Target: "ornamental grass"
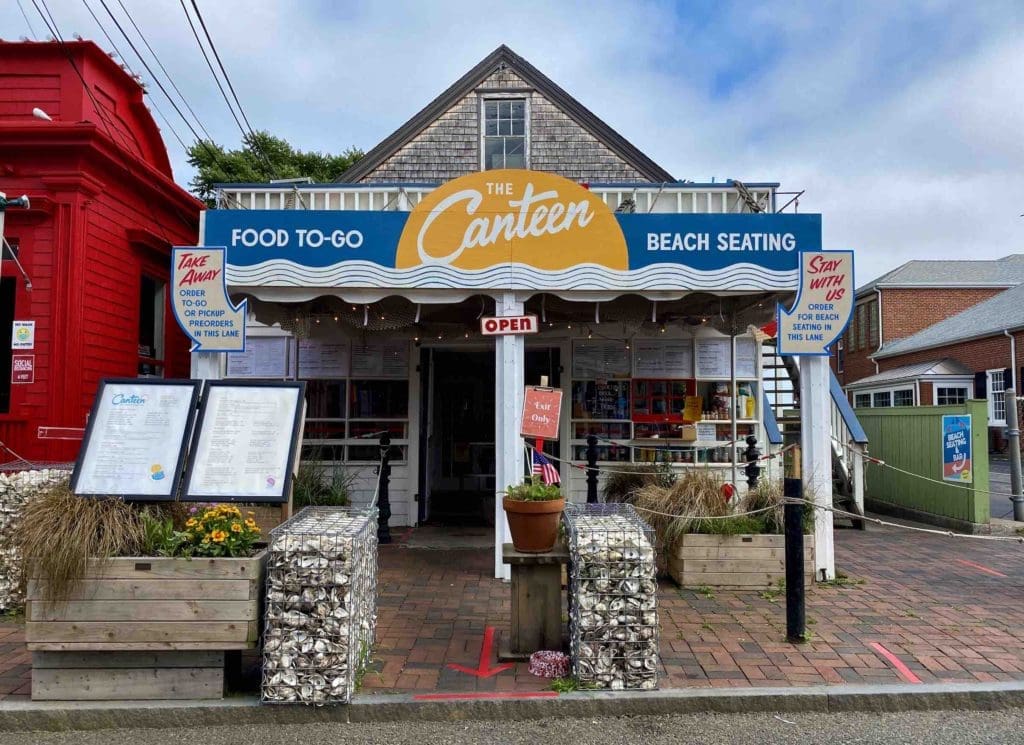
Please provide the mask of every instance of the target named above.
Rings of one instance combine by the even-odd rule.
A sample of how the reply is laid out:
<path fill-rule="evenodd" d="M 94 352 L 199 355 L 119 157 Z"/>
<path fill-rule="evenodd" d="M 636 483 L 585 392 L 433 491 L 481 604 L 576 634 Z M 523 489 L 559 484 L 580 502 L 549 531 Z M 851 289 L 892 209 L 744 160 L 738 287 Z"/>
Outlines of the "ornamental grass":
<path fill-rule="evenodd" d="M 145 536 L 140 512 L 118 498 L 87 498 L 76 496 L 65 483 L 43 492 L 24 506 L 20 528 L 14 540 L 24 559 L 22 566 L 23 579 L 33 576 L 46 578 L 48 595 L 53 598 L 65 598 L 91 563 L 101 564 L 112 556 L 138 554 Z"/>
<path fill-rule="evenodd" d="M 671 487 L 676 478 L 670 466 L 663 464 L 616 464 L 606 475 L 603 488 L 603 495 L 605 503 L 633 503 L 639 490 L 648 486 L 656 486 L 664 488 Z"/>

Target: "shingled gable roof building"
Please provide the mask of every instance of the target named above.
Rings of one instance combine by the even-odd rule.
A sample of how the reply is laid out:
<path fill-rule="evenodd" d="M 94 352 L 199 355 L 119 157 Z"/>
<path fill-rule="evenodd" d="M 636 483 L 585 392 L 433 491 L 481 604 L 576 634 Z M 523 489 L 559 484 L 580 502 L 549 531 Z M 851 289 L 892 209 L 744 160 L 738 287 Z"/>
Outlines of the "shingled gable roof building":
<path fill-rule="evenodd" d="M 747 329 L 770 321 L 777 300 L 789 301 L 798 287 L 801 252 L 821 250 L 820 215 L 776 214 L 776 182 L 680 182 L 524 59 L 502 45 L 370 151 L 333 184 L 222 184 L 217 209 L 204 213 L 202 244 L 225 247 L 227 287 L 235 300 L 245 297 L 260 327 L 250 329 L 244 354 L 194 354 L 194 376 L 306 379 L 308 407 L 305 456 L 355 474 L 354 502 L 366 503 L 375 491 L 379 433 L 391 436 L 390 525 L 483 520 L 495 525 L 495 574 L 506 575 L 501 553 L 508 529 L 497 493 L 525 477 L 527 460 L 520 431 L 525 385 L 546 382 L 565 391 L 557 432 L 543 447 L 560 469 L 563 491 L 572 502 L 586 500 L 585 460 L 588 434 L 600 437 L 599 456 L 605 467 L 659 458 L 679 468 L 701 464 L 743 487 L 735 443 L 750 433 L 763 440 L 760 349 Z M 806 424 L 828 428 L 831 411 L 825 358 L 807 358 L 802 378 Z M 816 523 L 816 568 L 834 574 L 830 513 Z M 832 483 L 828 446 L 804 448 L 804 472 L 826 484 Z M 523 318 L 529 334 L 483 335 L 480 321 L 492 316 Z M 703 418 L 701 426 L 684 438 L 684 425 Z"/>

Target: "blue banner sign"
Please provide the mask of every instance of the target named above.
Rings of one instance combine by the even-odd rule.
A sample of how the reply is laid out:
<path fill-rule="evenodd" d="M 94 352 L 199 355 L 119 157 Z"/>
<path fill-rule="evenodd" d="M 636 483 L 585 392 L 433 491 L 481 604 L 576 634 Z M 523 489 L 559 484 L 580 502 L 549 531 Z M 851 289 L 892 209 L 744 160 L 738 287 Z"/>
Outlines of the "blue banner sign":
<path fill-rule="evenodd" d="M 942 426 L 943 480 L 964 483 L 973 483 L 972 462 L 972 421 L 970 415 L 942 415 Z"/>
<path fill-rule="evenodd" d="M 800 254 L 821 249 L 821 219 L 815 214 L 616 214 L 600 198 L 574 182 L 550 174 L 528 171 L 490 171 L 459 178 L 428 194 L 411 212 L 274 210 L 219 210 L 206 212 L 204 245 L 227 247 L 227 278 L 230 286 L 279 286 L 558 289 L 795 290 L 799 284 Z"/>

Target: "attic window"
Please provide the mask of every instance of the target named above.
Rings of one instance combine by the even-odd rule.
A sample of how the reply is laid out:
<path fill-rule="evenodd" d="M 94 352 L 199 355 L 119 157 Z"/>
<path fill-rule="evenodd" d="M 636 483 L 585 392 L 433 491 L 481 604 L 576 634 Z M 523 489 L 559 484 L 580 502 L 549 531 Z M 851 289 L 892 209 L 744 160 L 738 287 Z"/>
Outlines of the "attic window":
<path fill-rule="evenodd" d="M 526 100 L 521 98 L 484 99 L 483 163 L 482 170 L 488 170 L 504 168 L 527 168 L 526 151 Z"/>

